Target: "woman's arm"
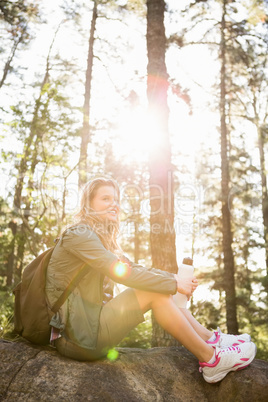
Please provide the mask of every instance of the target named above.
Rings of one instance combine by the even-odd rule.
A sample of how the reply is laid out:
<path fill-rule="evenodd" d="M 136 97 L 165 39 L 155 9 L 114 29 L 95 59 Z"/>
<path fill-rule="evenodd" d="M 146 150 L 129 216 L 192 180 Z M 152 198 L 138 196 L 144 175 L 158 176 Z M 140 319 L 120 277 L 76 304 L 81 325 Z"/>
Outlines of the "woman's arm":
<path fill-rule="evenodd" d="M 143 267 L 138 265 L 131 266 L 131 264 L 121 262 L 117 256 L 105 248 L 97 235 L 92 229 L 87 227 L 85 230 L 75 230 L 75 228 L 70 229 L 64 236 L 61 242 L 61 246 L 95 269 L 108 276 L 116 282 L 120 283 L 126 286 L 148 291 L 156 292 L 166 294 L 175 294 L 177 290 L 177 282 L 173 274 L 158 270 L 147 270 Z"/>

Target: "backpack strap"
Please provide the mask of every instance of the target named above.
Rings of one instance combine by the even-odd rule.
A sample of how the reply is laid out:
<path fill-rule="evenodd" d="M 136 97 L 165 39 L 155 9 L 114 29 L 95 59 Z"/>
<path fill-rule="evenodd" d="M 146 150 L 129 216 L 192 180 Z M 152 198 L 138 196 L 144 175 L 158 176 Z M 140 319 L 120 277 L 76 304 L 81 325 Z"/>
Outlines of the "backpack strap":
<path fill-rule="evenodd" d="M 76 274 L 67 287 L 63 292 L 59 298 L 50 309 L 52 312 L 57 313 L 60 308 L 69 296 L 77 286 L 84 276 L 88 273 L 89 269 L 89 267 L 85 262 L 81 267 L 77 274 Z M 66 233 L 70 228 L 67 228 L 61 235 L 60 237 L 55 239 L 54 241 L 57 245 L 58 242 L 60 246 L 61 245 L 63 238 Z"/>
<path fill-rule="evenodd" d="M 69 296 L 77 286 L 82 279 L 89 271 L 89 267 L 86 263 L 82 265 L 82 266 L 78 273 L 76 274 L 67 287 L 63 292 L 59 298 L 50 309 L 52 312 L 57 313 L 60 308 Z"/>

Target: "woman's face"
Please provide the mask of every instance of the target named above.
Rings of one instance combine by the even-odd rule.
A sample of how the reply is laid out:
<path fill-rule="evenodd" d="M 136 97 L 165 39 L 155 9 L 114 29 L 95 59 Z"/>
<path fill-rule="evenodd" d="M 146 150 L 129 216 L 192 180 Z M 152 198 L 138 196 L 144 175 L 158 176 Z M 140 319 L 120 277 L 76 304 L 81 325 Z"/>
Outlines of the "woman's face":
<path fill-rule="evenodd" d="M 99 217 L 104 220 L 108 220 L 113 222 L 117 222 L 119 217 L 119 200 L 118 195 L 116 189 L 112 186 L 106 185 L 102 185 L 104 186 L 99 187 L 90 205 L 93 210 L 98 213 Z"/>

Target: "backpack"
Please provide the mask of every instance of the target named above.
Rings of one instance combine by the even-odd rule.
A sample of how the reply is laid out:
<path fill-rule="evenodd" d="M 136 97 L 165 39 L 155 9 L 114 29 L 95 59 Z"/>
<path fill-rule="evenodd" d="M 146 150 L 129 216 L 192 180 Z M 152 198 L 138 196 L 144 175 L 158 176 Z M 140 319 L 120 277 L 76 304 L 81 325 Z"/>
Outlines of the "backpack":
<path fill-rule="evenodd" d="M 13 291 L 15 296 L 14 319 L 14 332 L 25 338 L 31 342 L 36 344 L 43 345 L 49 344 L 51 328 L 49 324 L 52 317 L 60 308 L 64 302 L 75 288 L 83 277 L 87 274 L 89 267 L 84 263 L 81 268 L 71 281 L 67 287 L 53 306 L 49 306 L 47 299 L 45 290 L 47 269 L 51 256 L 55 247 L 54 246 L 41 254 L 36 258 L 24 269 L 21 282 L 17 285 Z"/>

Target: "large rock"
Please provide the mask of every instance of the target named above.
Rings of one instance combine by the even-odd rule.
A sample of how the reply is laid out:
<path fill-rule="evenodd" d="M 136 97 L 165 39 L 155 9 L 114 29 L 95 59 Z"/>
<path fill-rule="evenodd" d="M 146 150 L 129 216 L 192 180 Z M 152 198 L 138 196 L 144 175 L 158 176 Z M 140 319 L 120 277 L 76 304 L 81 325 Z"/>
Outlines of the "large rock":
<path fill-rule="evenodd" d="M 65 358 L 59 355 L 54 349 L 37 347 L 24 342 L 13 342 L 0 340 L 0 401 L 76 401 L 117 401 L 140 402 L 161 401 L 165 402 L 178 401 L 186 402 L 191 401 L 222 401 L 226 402 L 231 401 L 268 401 L 268 363 L 261 360 L 256 360 L 247 368 L 238 372 L 228 374 L 226 378 L 217 384 L 209 384 L 205 382 L 198 370 L 198 362 L 184 347 L 154 348 L 149 350 L 120 348 L 118 357 L 115 361 L 105 360 L 94 362 L 80 362 Z"/>

